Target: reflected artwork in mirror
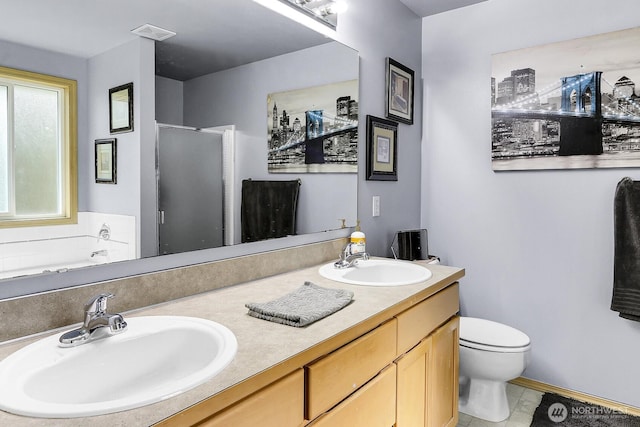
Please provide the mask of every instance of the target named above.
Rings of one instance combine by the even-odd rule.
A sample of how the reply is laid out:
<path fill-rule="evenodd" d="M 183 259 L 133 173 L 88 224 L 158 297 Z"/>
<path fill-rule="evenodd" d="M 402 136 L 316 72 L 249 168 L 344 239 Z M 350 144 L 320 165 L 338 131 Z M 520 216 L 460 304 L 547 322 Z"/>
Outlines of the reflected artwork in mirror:
<path fill-rule="evenodd" d="M 56 246 L 59 242 L 81 240 L 79 257 L 91 266 L 130 259 L 115 271 L 105 266 L 93 267 L 91 275 L 84 269 L 84 276 L 105 280 L 138 272 L 140 265 L 154 265 L 143 269 L 160 269 L 156 263 L 137 264 L 161 253 L 159 239 L 160 212 L 156 176 L 156 122 L 195 128 L 233 127 L 235 135 L 228 160 L 231 182 L 240 183 L 246 179 L 273 179 L 267 168 L 267 131 L 264 108 L 268 94 L 358 79 L 359 61 L 357 52 L 248 0 L 218 0 L 213 8 L 209 1 L 169 2 L 160 7 L 152 0 L 139 0 L 134 9 L 129 2 L 98 0 L 89 9 L 79 0 L 70 0 L 61 4 L 40 0 L 27 4 L 20 2 L 3 2 L 5 22 L 0 30 L 0 47 L 6 52 L 0 65 L 63 76 L 78 81 L 78 115 L 76 119 L 78 143 L 78 224 L 64 227 L 26 227 L 0 230 L 0 258 L 14 257 L 18 265 L 29 264 L 28 250 L 18 253 L 9 246 L 47 246 L 41 257 L 67 251 Z M 296 234 L 305 235 L 340 229 L 344 217 L 350 227 L 356 220 L 357 174 L 300 174 L 287 174 L 287 179 L 300 179 L 304 190 L 300 193 Z M 85 142 L 109 138 L 110 130 L 109 104 L 105 94 L 125 81 L 133 82 L 131 118 L 135 117 L 135 129 L 118 135 L 118 186 L 96 185 L 94 174 L 94 146 Z M 193 259 L 222 259 L 235 255 L 228 246 L 240 243 L 240 185 L 232 185 L 218 203 L 223 204 L 232 236 L 223 246 L 186 260 L 186 253 L 167 255 L 163 266 L 178 266 L 194 263 Z M 61 264 L 42 268 L 36 263 L 36 267 L 1 276 L 5 278 L 44 272 L 43 279 L 37 283 L 20 279 L 4 279 L 0 284 L 0 298 L 34 292 L 36 288 L 53 289 L 81 283 L 80 275 L 52 278 L 50 271 L 66 272 L 78 266 Z M 161 42 L 138 37 L 129 31 L 146 22 L 177 32 L 176 36 Z M 119 249 L 103 250 L 99 232 L 104 223 L 111 228 L 111 245 L 120 244 Z M 340 188 L 342 198 L 328 197 L 332 187 Z M 96 251 L 106 256 L 91 257 Z M 186 209 L 199 210 L 198 205 Z"/>

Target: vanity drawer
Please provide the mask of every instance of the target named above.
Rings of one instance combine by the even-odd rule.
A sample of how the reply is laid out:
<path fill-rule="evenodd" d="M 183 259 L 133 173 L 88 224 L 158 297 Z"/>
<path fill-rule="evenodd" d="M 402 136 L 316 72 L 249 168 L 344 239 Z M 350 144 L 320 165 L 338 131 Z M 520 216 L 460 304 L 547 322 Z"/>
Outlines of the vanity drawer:
<path fill-rule="evenodd" d="M 306 394 L 307 398 L 306 413 L 306 420 L 313 419 L 345 398 L 372 378 L 386 366 L 393 361 L 396 355 L 397 321 L 393 319 L 324 357 L 306 366 L 307 384 Z"/>
<path fill-rule="evenodd" d="M 398 323 L 398 340 L 397 345 L 398 355 L 405 353 L 447 320 L 459 311 L 459 284 L 455 283 L 418 304 L 396 316 Z"/>
<path fill-rule="evenodd" d="M 198 427 L 253 427 L 257 426 L 266 427 L 297 427 L 303 424 L 304 394 L 304 373 L 302 368 L 258 391 L 250 396 L 199 424 Z"/>
<path fill-rule="evenodd" d="M 347 399 L 309 425 L 309 427 L 333 427 L 338 426 L 361 427 L 390 427 L 395 424 L 396 406 L 396 366 L 391 364 L 372 380 Z"/>

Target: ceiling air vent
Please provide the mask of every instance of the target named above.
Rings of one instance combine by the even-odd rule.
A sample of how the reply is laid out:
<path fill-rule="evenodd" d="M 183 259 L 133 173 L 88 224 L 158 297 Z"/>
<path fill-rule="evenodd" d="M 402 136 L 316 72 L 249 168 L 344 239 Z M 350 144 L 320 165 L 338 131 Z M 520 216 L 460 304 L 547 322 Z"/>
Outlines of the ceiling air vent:
<path fill-rule="evenodd" d="M 158 41 L 162 41 L 176 35 L 176 33 L 150 24 L 145 24 L 130 31 L 139 36 L 144 37 Z"/>

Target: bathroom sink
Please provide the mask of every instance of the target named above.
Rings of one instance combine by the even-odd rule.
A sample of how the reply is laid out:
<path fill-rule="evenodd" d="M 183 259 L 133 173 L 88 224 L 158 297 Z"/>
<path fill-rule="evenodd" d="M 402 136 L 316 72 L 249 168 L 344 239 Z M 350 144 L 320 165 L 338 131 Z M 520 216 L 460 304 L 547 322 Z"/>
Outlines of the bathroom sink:
<path fill-rule="evenodd" d="M 237 348 L 236 336 L 225 326 L 205 319 L 174 316 L 127 317 L 128 330 L 120 334 L 74 347 L 64 348 L 59 346 L 59 334 L 45 338 L 19 350 L 0 362 L 0 409 L 20 415 L 49 418 L 83 417 L 110 413 L 134 408 L 157 402 L 182 393 L 206 381 L 222 371 L 234 358 Z"/>
<path fill-rule="evenodd" d="M 370 259 L 366 260 L 358 260 L 352 267 L 336 269 L 333 262 L 322 266 L 319 270 L 320 275 L 328 279 L 344 283 L 368 286 L 399 286 L 413 284 L 428 280 L 432 275 L 431 271 L 425 267 L 411 262 L 387 259 Z"/>

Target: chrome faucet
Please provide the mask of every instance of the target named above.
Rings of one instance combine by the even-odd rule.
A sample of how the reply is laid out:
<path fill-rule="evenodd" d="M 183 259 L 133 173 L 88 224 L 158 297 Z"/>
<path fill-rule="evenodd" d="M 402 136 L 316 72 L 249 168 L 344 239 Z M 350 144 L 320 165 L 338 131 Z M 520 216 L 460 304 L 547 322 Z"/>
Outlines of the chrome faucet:
<path fill-rule="evenodd" d="M 369 254 L 365 252 L 353 252 L 353 244 L 349 242 L 341 252 L 339 260 L 334 263 L 334 267 L 339 269 L 353 267 L 360 259 L 365 261 L 369 259 Z"/>
<path fill-rule="evenodd" d="M 80 345 L 95 340 L 124 332 L 127 328 L 127 324 L 121 314 L 110 314 L 106 313 L 107 303 L 108 299 L 115 296 L 110 293 L 103 293 L 89 300 L 84 306 L 85 316 L 83 325 L 79 328 L 64 333 L 59 339 L 61 347 L 71 347 Z"/>
<path fill-rule="evenodd" d="M 102 249 L 102 250 L 93 251 L 91 254 L 91 258 L 95 257 L 96 256 L 105 256 L 105 258 L 108 254 L 108 252 L 106 249 Z"/>

